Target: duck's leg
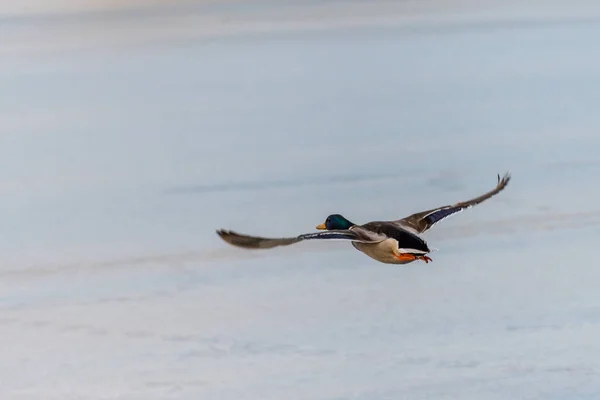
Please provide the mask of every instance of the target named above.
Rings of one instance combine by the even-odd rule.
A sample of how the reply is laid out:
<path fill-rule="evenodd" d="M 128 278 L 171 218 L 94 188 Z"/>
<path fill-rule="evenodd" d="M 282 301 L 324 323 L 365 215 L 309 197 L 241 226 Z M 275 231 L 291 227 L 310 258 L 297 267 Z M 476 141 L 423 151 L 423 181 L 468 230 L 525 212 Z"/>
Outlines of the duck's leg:
<path fill-rule="evenodd" d="M 407 262 L 418 260 L 422 260 L 426 262 L 427 263 L 431 261 L 432 261 L 432 259 L 425 255 L 417 255 L 409 253 L 400 253 L 398 254 L 394 254 L 395 257 L 402 261 Z"/>
<path fill-rule="evenodd" d="M 415 255 L 408 253 L 397 253 L 399 254 L 394 254 L 395 257 L 400 260 L 404 262 L 409 262 L 414 261 L 417 259 Z"/>

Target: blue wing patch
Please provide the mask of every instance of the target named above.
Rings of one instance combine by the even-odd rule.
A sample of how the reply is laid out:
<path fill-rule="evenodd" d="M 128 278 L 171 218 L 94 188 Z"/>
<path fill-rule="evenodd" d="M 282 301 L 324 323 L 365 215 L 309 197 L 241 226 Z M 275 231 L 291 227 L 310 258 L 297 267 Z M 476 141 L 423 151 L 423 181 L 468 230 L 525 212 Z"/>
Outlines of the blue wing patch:
<path fill-rule="evenodd" d="M 446 208 L 438 210 L 426 216 L 424 219 L 429 225 L 433 225 L 438 222 L 445 218 L 449 217 L 449 216 L 464 210 L 464 209 L 468 207 L 449 207 L 451 208 Z"/>
<path fill-rule="evenodd" d="M 353 232 L 329 231 L 325 231 L 323 232 L 319 232 L 300 235 L 299 238 L 304 240 L 311 239 L 333 239 L 356 240 L 360 240 L 357 235 Z"/>

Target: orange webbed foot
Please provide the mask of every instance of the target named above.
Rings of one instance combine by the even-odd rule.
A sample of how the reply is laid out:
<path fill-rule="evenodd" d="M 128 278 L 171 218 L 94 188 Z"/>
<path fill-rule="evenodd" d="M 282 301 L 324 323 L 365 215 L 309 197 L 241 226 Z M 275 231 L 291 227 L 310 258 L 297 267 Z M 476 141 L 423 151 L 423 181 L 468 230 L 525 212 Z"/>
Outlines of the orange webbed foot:
<path fill-rule="evenodd" d="M 397 255 L 394 256 L 397 258 L 402 261 L 410 262 L 411 261 L 420 260 L 424 261 L 428 263 L 433 260 L 431 258 L 425 255 L 418 255 L 407 253 L 401 253 Z"/>
<path fill-rule="evenodd" d="M 406 261 L 407 262 L 416 260 L 417 258 L 415 255 L 407 253 L 402 253 L 398 254 L 394 254 L 395 257 L 402 261 Z"/>

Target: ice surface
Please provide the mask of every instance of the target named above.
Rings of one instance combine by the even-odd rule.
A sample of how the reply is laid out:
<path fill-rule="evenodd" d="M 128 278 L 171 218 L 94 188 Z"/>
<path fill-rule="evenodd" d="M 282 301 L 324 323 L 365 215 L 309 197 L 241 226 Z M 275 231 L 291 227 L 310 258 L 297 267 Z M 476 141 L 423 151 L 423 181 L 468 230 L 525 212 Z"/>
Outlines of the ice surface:
<path fill-rule="evenodd" d="M 36 10 L 32 0 L 29 8 L 2 1 L 0 29 L 0 192 L 2 199 L 0 278 L 0 398 L 5 399 L 508 399 L 596 399 L 600 397 L 600 269 L 594 258 L 600 231 L 600 113 L 600 25 L 594 22 L 600 8 L 593 2 L 467 2 L 428 2 L 302 2 L 173 2 L 156 7 L 82 11 L 73 0 Z M 514 175 L 508 188 L 492 200 L 442 222 L 426 235 L 435 262 L 401 267 L 378 264 L 343 243 L 307 243 L 261 253 L 230 248 L 213 233 L 220 227 L 261 235 L 291 235 L 310 231 L 330 213 L 339 212 L 356 222 L 393 218 L 475 196 L 494 187 L 496 174 L 507 170 Z"/>

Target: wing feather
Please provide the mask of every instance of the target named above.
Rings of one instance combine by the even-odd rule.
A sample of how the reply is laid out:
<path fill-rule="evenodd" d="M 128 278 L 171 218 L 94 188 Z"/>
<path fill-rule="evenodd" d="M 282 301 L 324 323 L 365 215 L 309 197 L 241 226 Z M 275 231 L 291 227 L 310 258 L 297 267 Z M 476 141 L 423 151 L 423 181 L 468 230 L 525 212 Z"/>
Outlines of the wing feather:
<path fill-rule="evenodd" d="M 367 242 L 374 242 L 358 233 L 350 230 L 334 230 L 311 233 L 303 234 L 296 237 L 282 238 L 269 238 L 247 235 L 228 230 L 217 230 L 217 234 L 226 242 L 232 245 L 248 249 L 265 249 L 280 246 L 286 246 L 294 244 L 304 240 L 322 239 L 323 240 L 329 239 L 340 240 L 344 240 L 369 243 Z"/>
<path fill-rule="evenodd" d="M 501 179 L 499 174 L 496 187 L 492 190 L 477 197 L 469 200 L 457 203 L 453 205 L 448 205 L 413 214 L 407 217 L 401 219 L 394 222 L 407 226 L 413 229 L 418 233 L 423 233 L 429 229 L 437 223 L 450 216 L 456 214 L 474 206 L 492 197 L 497 194 L 505 188 L 511 179 L 510 173 L 507 172 Z"/>

